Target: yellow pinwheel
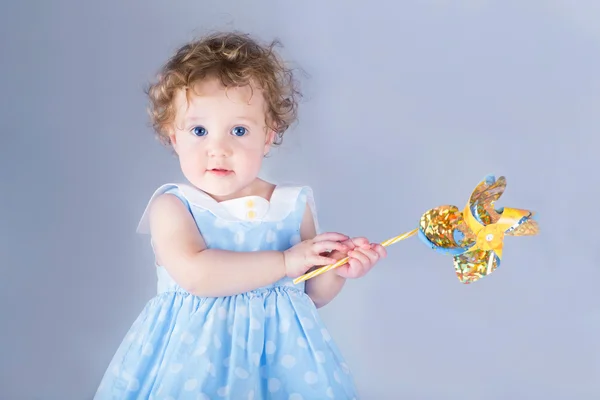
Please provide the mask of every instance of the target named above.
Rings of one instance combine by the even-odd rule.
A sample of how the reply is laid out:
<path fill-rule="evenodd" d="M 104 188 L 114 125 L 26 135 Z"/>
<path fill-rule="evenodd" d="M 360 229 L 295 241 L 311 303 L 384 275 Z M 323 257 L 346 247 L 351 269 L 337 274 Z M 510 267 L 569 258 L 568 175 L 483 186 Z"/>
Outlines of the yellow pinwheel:
<path fill-rule="evenodd" d="M 416 235 L 429 247 L 439 252 L 450 254 L 454 257 L 454 267 L 459 280 L 466 284 L 474 282 L 490 274 L 499 267 L 502 256 L 503 244 L 506 235 L 515 236 L 535 235 L 539 233 L 539 227 L 532 211 L 513 208 L 494 209 L 494 203 L 500 198 L 506 187 L 506 180 L 503 176 L 497 179 L 492 175 L 488 175 L 477 186 L 472 193 L 466 206 L 462 212 L 456 206 L 445 205 L 431 209 L 422 215 L 419 228 L 413 230 L 385 241 L 380 245 L 387 246 Z M 299 283 L 345 264 L 349 258 L 345 258 L 334 264 L 316 269 L 294 280 L 294 283 Z"/>
<path fill-rule="evenodd" d="M 428 211 L 421 217 L 419 232 L 420 239 L 433 249 L 440 252 L 452 254 L 454 259 L 454 267 L 459 280 L 464 283 L 470 283 L 490 274 L 499 267 L 502 256 L 504 239 L 506 235 L 515 236 L 536 235 L 539 231 L 539 226 L 532 211 L 513 208 L 506 208 L 494 209 L 494 203 L 500 198 L 506 187 L 506 180 L 503 176 L 496 180 L 494 176 L 488 175 L 474 190 L 466 206 L 462 212 L 455 206 L 441 206 Z"/>

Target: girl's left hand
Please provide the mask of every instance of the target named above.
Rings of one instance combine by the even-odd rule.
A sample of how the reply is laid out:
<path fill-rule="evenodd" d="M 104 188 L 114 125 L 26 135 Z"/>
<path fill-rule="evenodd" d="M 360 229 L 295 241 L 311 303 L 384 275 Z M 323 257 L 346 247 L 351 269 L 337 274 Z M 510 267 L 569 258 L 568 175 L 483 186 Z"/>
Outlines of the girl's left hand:
<path fill-rule="evenodd" d="M 380 259 L 387 257 L 386 249 L 379 244 L 371 243 L 364 237 L 350 239 L 341 243 L 350 249 L 346 255 L 335 250 L 330 256 L 338 260 L 348 256 L 350 261 L 334 270 L 340 277 L 353 279 L 362 277 L 368 273 Z"/>

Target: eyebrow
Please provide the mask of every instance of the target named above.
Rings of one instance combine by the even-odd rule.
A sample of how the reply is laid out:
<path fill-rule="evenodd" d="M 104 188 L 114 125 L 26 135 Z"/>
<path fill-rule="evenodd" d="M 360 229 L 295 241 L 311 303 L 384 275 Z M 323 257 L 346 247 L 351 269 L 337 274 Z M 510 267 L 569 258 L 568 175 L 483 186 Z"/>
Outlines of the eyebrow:
<path fill-rule="evenodd" d="M 190 117 L 185 117 L 184 119 L 184 123 L 188 124 L 193 123 L 197 123 L 202 122 L 206 120 L 207 119 L 203 117 L 199 117 L 194 116 Z M 239 116 L 232 119 L 236 120 L 245 121 L 254 124 L 258 124 L 256 120 L 252 118 L 248 117 Z"/>

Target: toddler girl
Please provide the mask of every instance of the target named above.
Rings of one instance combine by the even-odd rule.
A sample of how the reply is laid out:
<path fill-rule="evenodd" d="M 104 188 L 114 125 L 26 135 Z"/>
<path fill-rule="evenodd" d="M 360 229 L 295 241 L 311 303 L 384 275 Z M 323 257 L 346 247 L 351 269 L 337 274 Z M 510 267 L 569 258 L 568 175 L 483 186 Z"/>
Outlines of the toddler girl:
<path fill-rule="evenodd" d="M 246 35 L 222 32 L 182 46 L 164 67 L 157 81 L 149 90 L 152 120 L 159 137 L 174 149 L 188 184 L 163 184 L 152 196 L 138 229 L 151 235 L 158 277 L 158 295 L 150 300 L 133 324 L 106 371 L 96 394 L 96 399 L 287 399 L 351 399 L 357 396 L 349 369 L 317 313 L 317 309 L 327 304 L 338 294 L 347 278 L 362 277 L 386 252 L 381 246 L 333 232 L 319 234 L 312 191 L 308 186 L 276 186 L 257 177 L 262 162 L 272 145 L 279 144 L 283 134 L 296 117 L 298 95 L 291 72 L 273 51 L 274 44 L 265 47 Z M 331 264 L 347 255 L 351 257 L 347 265 L 297 285 L 291 281 L 314 266 Z"/>

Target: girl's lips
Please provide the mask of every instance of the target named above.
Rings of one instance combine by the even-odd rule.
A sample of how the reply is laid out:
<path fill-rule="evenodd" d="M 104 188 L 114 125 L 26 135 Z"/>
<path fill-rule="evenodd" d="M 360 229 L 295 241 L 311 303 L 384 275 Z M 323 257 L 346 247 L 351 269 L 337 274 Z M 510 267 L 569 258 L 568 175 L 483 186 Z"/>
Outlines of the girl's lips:
<path fill-rule="evenodd" d="M 226 169 L 222 169 L 216 168 L 218 169 L 211 169 L 207 171 L 210 172 L 210 173 L 218 176 L 224 176 L 228 175 L 233 172 L 231 171 Z"/>

